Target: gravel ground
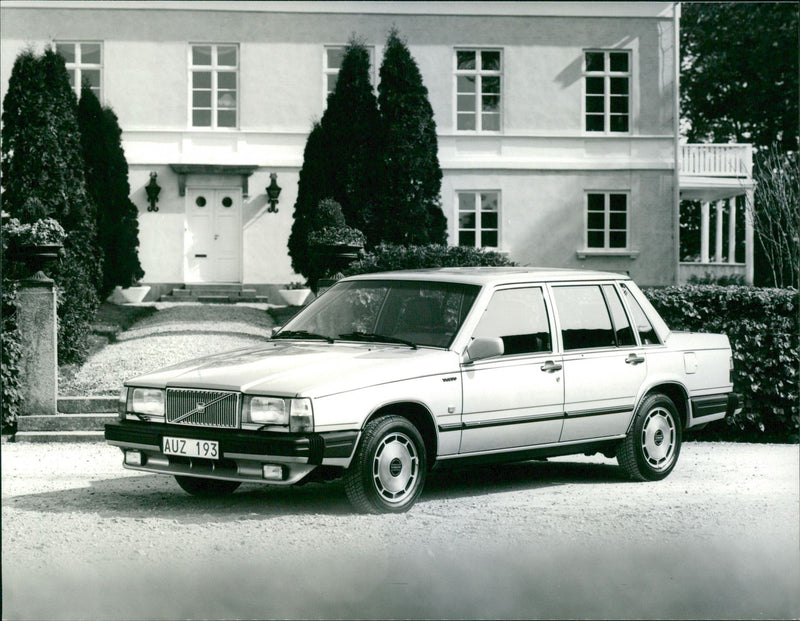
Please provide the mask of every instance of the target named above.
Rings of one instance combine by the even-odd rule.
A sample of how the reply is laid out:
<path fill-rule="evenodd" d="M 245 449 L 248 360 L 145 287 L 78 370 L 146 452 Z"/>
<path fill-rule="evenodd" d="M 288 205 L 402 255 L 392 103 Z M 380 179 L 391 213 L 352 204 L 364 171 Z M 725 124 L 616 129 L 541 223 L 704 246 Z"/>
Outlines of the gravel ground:
<path fill-rule="evenodd" d="M 267 305 L 211 305 L 158 303 L 158 312 L 135 323 L 128 329 L 118 334 L 115 341 L 96 352 L 77 370 L 70 369 L 68 374 L 64 368 L 59 383 L 59 395 L 117 395 L 124 381 L 150 371 L 196 357 L 245 347 L 264 342 L 275 323 L 265 311 Z"/>
<path fill-rule="evenodd" d="M 578 457 L 433 473 L 418 504 L 408 514 L 371 516 L 353 514 L 339 482 L 286 489 L 246 485 L 229 498 L 211 501 L 186 496 L 170 477 L 123 471 L 119 449 L 96 444 L 2 445 L 2 489 L 3 619 L 365 618 L 798 618 L 800 614 L 800 456 L 797 445 L 686 443 L 676 470 L 660 483 L 630 483 L 603 457 Z"/>

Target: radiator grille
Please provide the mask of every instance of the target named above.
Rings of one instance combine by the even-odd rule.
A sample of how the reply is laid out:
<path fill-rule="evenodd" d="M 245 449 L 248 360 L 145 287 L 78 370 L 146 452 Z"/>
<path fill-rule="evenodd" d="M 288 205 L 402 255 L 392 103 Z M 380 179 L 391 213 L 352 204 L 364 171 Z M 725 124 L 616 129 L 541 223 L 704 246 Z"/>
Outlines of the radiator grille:
<path fill-rule="evenodd" d="M 191 389 L 167 389 L 166 400 L 166 423 L 219 428 L 238 428 L 240 393 L 220 391 L 207 391 Z"/>

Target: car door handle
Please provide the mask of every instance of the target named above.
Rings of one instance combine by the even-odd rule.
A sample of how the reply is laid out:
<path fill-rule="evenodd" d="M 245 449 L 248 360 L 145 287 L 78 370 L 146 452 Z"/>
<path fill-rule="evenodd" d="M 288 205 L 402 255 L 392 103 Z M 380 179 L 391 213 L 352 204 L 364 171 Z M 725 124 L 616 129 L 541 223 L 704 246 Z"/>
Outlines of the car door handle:
<path fill-rule="evenodd" d="M 625 362 L 628 364 L 637 365 L 645 362 L 645 358 L 632 353 L 626 358 Z"/>
<path fill-rule="evenodd" d="M 552 361 L 548 361 L 540 367 L 541 371 L 548 372 L 554 372 L 562 369 L 563 365 L 559 363 L 556 363 Z"/>

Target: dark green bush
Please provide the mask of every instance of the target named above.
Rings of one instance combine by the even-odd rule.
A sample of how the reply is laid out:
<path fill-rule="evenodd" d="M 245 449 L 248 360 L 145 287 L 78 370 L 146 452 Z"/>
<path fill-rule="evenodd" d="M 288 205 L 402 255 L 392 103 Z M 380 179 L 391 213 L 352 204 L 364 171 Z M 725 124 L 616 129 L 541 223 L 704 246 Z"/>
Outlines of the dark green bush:
<path fill-rule="evenodd" d="M 408 246 L 389 244 L 380 244 L 372 250 L 365 253 L 363 257 L 350 265 L 345 271 L 345 275 L 409 269 L 478 266 L 508 266 L 515 264 L 504 255 L 494 251 L 488 251 L 478 248 L 433 244 L 418 246 Z"/>
<path fill-rule="evenodd" d="M 56 282 L 58 306 L 58 364 L 83 363 L 89 355 L 89 337 L 91 333 L 91 324 L 96 314 L 99 303 L 96 292 L 97 286 L 102 277 L 102 261 L 97 255 L 97 248 L 93 245 L 94 227 L 90 224 L 85 227 L 71 231 L 65 241 L 63 257 L 53 269 L 53 277 Z"/>
<path fill-rule="evenodd" d="M 16 321 L 16 298 L 17 286 L 16 282 L 3 278 L 2 287 L 2 332 L 0 336 L 2 343 L 2 362 L 0 376 L 0 382 L 2 393 L 1 405 L 2 409 L 2 429 L 3 433 L 15 430 L 16 422 L 21 404 L 20 365 L 21 350 L 20 343 L 20 337 Z"/>
<path fill-rule="evenodd" d="M 733 286 L 725 287 L 710 285 L 686 285 L 645 290 L 646 294 L 671 329 L 701 332 L 717 332 L 727 334 L 731 342 L 734 358 L 734 390 L 744 396 L 744 409 L 738 417 L 726 419 L 727 426 L 723 437 L 755 441 L 777 439 L 797 441 L 800 428 L 800 415 L 798 405 L 798 367 L 800 363 L 800 352 L 798 332 L 798 291 L 791 289 L 774 289 Z"/>

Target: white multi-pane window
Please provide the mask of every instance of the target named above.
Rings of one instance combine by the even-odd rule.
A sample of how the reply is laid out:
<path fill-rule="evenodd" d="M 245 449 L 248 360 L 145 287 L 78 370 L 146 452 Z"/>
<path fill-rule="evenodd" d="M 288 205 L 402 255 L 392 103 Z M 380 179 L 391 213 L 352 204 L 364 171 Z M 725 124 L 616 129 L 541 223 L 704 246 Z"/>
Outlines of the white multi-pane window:
<path fill-rule="evenodd" d="M 323 82 L 324 104 L 326 104 L 328 95 L 334 91 L 338 80 L 339 73 L 346 50 L 346 46 L 342 45 L 336 46 L 327 46 L 324 48 L 323 69 Z M 368 46 L 366 48 L 369 55 L 370 67 L 369 75 L 370 81 L 374 86 L 375 83 L 375 65 L 374 61 L 375 53 L 374 47 Z"/>
<path fill-rule="evenodd" d="M 234 44 L 191 44 L 190 54 L 191 127 L 224 128 L 237 128 L 238 104 L 238 80 L 239 58 L 238 46 Z"/>
<path fill-rule="evenodd" d="M 456 109 L 457 131 L 500 132 L 502 125 L 502 51 L 495 49 L 460 49 L 455 52 Z"/>
<path fill-rule="evenodd" d="M 83 82 L 87 82 L 95 95 L 102 103 L 102 44 L 98 42 L 56 42 L 56 52 L 64 58 L 70 81 L 70 85 L 79 97 Z"/>
<path fill-rule="evenodd" d="M 627 249 L 629 234 L 628 194 L 619 192 L 591 192 L 586 194 L 586 247 L 590 249 Z"/>
<path fill-rule="evenodd" d="M 630 131 L 630 107 L 631 59 L 629 51 L 584 51 L 585 102 L 585 132 L 624 133 Z"/>
<path fill-rule="evenodd" d="M 458 213 L 458 245 L 485 248 L 499 248 L 499 226 L 500 194 L 496 191 L 470 191 L 457 193 Z"/>

